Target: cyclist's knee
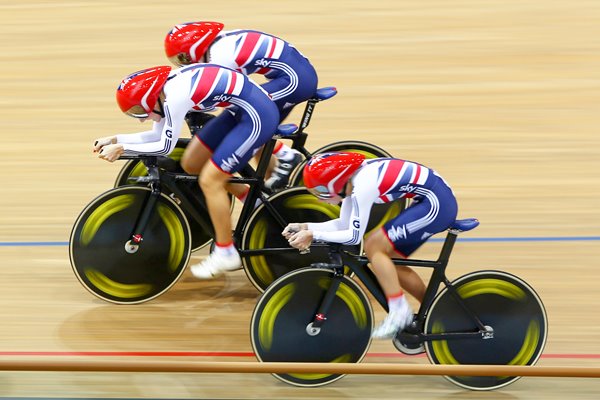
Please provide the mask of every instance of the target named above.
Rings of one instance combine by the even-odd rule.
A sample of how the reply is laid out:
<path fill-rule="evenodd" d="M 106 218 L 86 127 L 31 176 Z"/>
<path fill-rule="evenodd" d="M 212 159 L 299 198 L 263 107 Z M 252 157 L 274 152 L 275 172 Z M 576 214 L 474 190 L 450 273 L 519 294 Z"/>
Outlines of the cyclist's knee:
<path fill-rule="evenodd" d="M 193 175 L 199 175 L 203 168 L 206 164 L 212 153 L 203 143 L 198 140 L 192 140 L 188 145 L 184 152 L 180 161 L 181 168 L 188 174 Z"/>
<path fill-rule="evenodd" d="M 207 163 L 205 168 L 202 170 L 202 174 L 200 174 L 199 181 L 201 187 L 204 193 L 210 193 L 214 190 L 226 190 L 226 186 L 230 179 L 230 175 L 222 171 L 216 167 L 211 163 Z"/>
<path fill-rule="evenodd" d="M 364 247 L 365 252 L 368 258 L 372 258 L 375 254 L 379 253 L 388 254 L 391 246 L 386 236 L 381 232 L 383 231 L 379 230 L 374 232 L 365 240 Z"/>
<path fill-rule="evenodd" d="M 201 167 L 191 160 L 190 157 L 185 157 L 185 155 L 181 158 L 180 164 L 182 168 L 187 174 L 192 175 L 197 175 L 200 173 Z"/>

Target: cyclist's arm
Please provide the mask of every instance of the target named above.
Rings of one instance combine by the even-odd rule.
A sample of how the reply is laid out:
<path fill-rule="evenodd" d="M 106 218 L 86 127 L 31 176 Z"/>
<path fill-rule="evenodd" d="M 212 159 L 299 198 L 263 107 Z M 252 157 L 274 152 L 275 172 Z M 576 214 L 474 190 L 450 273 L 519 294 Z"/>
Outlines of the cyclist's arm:
<path fill-rule="evenodd" d="M 359 192 L 353 191 L 352 195 L 343 201 L 350 203 L 350 214 L 348 220 L 341 229 L 334 231 L 313 230 L 313 240 L 317 240 L 352 245 L 359 244 L 364 236 L 368 222 L 371 209 L 374 201 L 376 197 L 371 193 L 363 191 Z"/>
<path fill-rule="evenodd" d="M 118 134 L 115 136 L 117 141 L 116 143 L 123 144 L 139 144 L 143 143 L 154 142 L 160 140 L 161 129 L 154 129 L 157 123 L 154 123 L 153 130 L 146 131 L 137 133 L 127 134 Z"/>
<path fill-rule="evenodd" d="M 191 105 L 185 105 L 184 102 L 170 104 L 165 100 L 164 107 L 165 117 L 158 122 L 154 123 L 152 131 L 148 131 L 127 135 L 118 135 L 118 143 L 123 143 L 124 155 L 128 156 L 142 154 L 147 154 L 161 156 L 167 156 L 174 149 L 182 128 L 186 112 L 191 108 Z M 125 139 L 127 142 L 121 142 L 122 136 L 130 136 Z"/>
<path fill-rule="evenodd" d="M 346 229 L 348 226 L 352 209 L 352 204 L 349 197 L 344 199 L 341 206 L 340 214 L 339 218 L 319 223 L 307 223 L 307 229 L 313 231 L 336 231 Z"/>

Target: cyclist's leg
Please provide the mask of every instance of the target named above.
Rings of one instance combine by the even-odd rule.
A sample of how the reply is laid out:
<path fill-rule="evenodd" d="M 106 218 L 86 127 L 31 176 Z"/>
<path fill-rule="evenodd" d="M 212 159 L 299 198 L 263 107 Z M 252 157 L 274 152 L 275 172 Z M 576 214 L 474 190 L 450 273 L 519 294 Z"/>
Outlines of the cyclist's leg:
<path fill-rule="evenodd" d="M 224 138 L 225 132 L 229 132 L 237 123 L 236 117 L 231 112 L 224 110 L 220 115 L 208 121 L 200 131 L 194 136 L 188 145 L 182 157 L 181 162 L 182 167 L 189 175 L 198 175 L 215 150 L 220 144 Z"/>
<path fill-rule="evenodd" d="M 269 73 L 265 76 L 270 80 L 261 86 L 271 95 L 272 99 L 277 105 L 280 111 L 280 122 L 286 117 L 294 106 L 311 98 L 316 92 L 318 85 L 318 77 L 314 68 L 307 59 L 298 52 L 293 49 L 287 57 L 286 61 L 288 66 L 284 69 Z"/>
<path fill-rule="evenodd" d="M 211 149 L 207 147 L 205 143 L 195 137 L 194 137 L 187 146 L 181 158 L 181 166 L 187 174 L 194 175 L 198 175 L 208 160 L 209 160 L 212 153 Z"/>
<path fill-rule="evenodd" d="M 302 155 L 285 144 L 279 139 L 275 146 L 266 172 L 265 181 L 265 185 L 267 189 L 274 190 L 282 189 L 286 185 L 291 172 L 303 159 Z M 290 86 L 290 78 L 285 74 L 284 76 L 269 81 L 261 85 L 268 93 L 278 92 Z M 287 104 L 283 98 L 279 100 L 275 101 L 280 114 L 280 122 L 284 120 L 289 114 L 293 108 L 293 105 L 284 106 Z M 256 163 L 261 156 L 262 149 L 255 155 Z"/>
<path fill-rule="evenodd" d="M 430 198 L 424 197 L 415 202 L 395 218 L 383 225 L 382 233 L 388 240 L 393 251 L 402 257 L 407 258 L 432 236 L 447 229 L 455 221 L 457 213 L 457 203 L 452 191 L 441 181 L 431 193 Z M 422 301 L 426 288 L 420 277 L 410 267 L 396 267 L 398 278 L 403 287 L 418 300 Z"/>
<path fill-rule="evenodd" d="M 223 113 L 209 121 L 202 130 L 198 130 L 186 148 L 181 161 L 182 166 L 187 173 L 193 175 L 199 175 L 201 170 L 205 166 L 217 147 L 221 144 L 225 136 L 222 132 L 228 132 L 237 124 L 238 120 L 232 112 L 226 110 Z M 227 184 L 227 191 L 237 198 L 243 201 L 243 199 L 248 190 L 248 186 L 240 184 Z"/>
<path fill-rule="evenodd" d="M 275 155 L 274 155 L 276 151 L 274 150 L 272 155 L 269 161 L 269 165 L 268 165 L 265 177 L 265 180 L 269 178 L 271 173 L 275 168 L 277 165 L 277 159 Z M 257 151 L 253 158 L 257 166 L 260 161 L 264 148 L 264 146 Z M 275 150 L 279 146 L 284 144 L 282 142 L 278 140 L 275 146 Z"/>
<path fill-rule="evenodd" d="M 209 279 L 223 272 L 241 267 L 241 259 L 233 244 L 232 227 L 227 199 L 227 188 L 230 176 L 238 171 L 248 163 L 254 152 L 271 138 L 278 122 L 278 113 L 274 104 L 266 98 L 263 102 L 258 95 L 251 115 L 243 109 L 238 112 L 239 122 L 228 132 L 224 136 L 215 150 L 209 163 L 203 168 L 200 178 L 200 184 L 206 196 L 209 213 L 215 229 L 216 250 L 202 263 L 191 268 L 194 275 L 202 279 Z"/>
<path fill-rule="evenodd" d="M 278 76 L 261 86 L 271 95 L 280 112 L 280 121 L 283 121 L 290 113 L 295 105 L 305 101 L 312 97 L 315 93 L 317 88 L 318 80 L 316 72 L 312 66 L 302 55 L 294 50 L 288 57 L 292 59 L 288 62 L 295 67 L 291 68 L 283 73 L 279 73 Z M 268 171 L 268 178 L 266 182 L 266 187 L 272 190 L 279 190 L 286 186 L 290 175 L 294 168 L 302 162 L 303 156 L 280 141 L 276 145 L 273 153 L 277 159 L 277 164 L 274 169 Z"/>
<path fill-rule="evenodd" d="M 431 236 L 446 229 L 455 220 L 457 211 L 456 201 L 450 189 L 440 183 L 435 191 L 431 191 L 394 218 L 386 223 L 378 235 L 373 235 L 373 241 L 387 239 L 391 247 L 376 247 L 372 244 L 365 247 L 375 273 L 388 299 L 389 314 L 380 326 L 373 331 L 373 338 L 389 338 L 393 336 L 412 322 L 412 311 L 408 311 L 407 303 L 400 284 L 405 283 L 403 287 L 421 301 L 425 291 L 425 286 L 419 275 L 409 268 L 400 268 L 396 269 L 388 253 L 384 253 L 385 250 L 393 250 L 405 258 L 409 256 L 417 249 Z"/>
<path fill-rule="evenodd" d="M 369 236 L 365 242 L 365 251 L 374 269 L 377 268 L 377 274 L 386 295 L 392 295 L 399 292 L 403 289 L 420 302 L 422 301 L 426 290 L 426 286 L 418 274 L 411 267 L 399 267 L 394 265 L 391 259 L 393 257 L 407 257 L 396 252 L 393 246 L 390 242 L 383 229 L 379 229 Z"/>
<path fill-rule="evenodd" d="M 370 261 L 371 266 L 381 286 L 386 297 L 389 311 L 388 316 L 373 331 L 371 336 L 375 339 L 384 339 L 393 338 L 397 332 L 403 329 L 411 323 L 413 318 L 413 312 L 404 294 L 403 288 L 413 296 L 420 296 L 421 287 L 424 287 L 424 283 L 417 274 L 411 275 L 408 280 L 400 278 L 397 274 L 395 266 L 390 255 L 395 251 L 391 242 L 390 242 L 382 229 L 380 229 L 368 237 L 365 244 L 365 251 Z"/>

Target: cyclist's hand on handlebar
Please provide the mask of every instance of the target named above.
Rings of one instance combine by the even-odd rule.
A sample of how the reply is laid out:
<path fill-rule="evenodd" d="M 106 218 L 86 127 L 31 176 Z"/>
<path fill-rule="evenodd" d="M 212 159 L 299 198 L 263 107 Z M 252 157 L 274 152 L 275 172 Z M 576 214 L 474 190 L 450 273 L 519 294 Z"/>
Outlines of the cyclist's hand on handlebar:
<path fill-rule="evenodd" d="M 307 225 L 302 223 L 289 223 L 285 228 L 282 233 L 282 234 L 285 238 L 289 240 L 292 236 L 294 234 L 302 230 L 306 230 L 307 229 Z"/>
<path fill-rule="evenodd" d="M 295 233 L 288 239 L 288 242 L 291 246 L 300 250 L 305 250 L 309 248 L 312 242 L 313 238 L 313 231 L 305 229 Z"/>
<path fill-rule="evenodd" d="M 108 136 L 110 137 L 105 137 L 96 139 L 94 143 L 93 152 L 97 152 L 99 151 L 105 146 L 112 144 L 116 144 L 117 140 L 115 136 Z"/>
<path fill-rule="evenodd" d="M 119 158 L 124 152 L 123 145 L 121 144 L 110 144 L 102 147 L 99 153 L 98 157 L 108 161 L 113 162 Z"/>

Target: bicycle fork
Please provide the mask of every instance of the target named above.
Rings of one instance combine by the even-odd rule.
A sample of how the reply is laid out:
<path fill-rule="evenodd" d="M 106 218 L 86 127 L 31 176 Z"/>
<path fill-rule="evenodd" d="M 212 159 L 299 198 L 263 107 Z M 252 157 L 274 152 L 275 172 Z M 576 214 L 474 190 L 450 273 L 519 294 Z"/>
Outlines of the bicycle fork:
<path fill-rule="evenodd" d="M 159 181 L 159 172 L 156 160 L 152 160 L 147 165 L 148 174 L 150 182 L 151 193 L 144 205 L 141 214 L 137 220 L 129 239 L 125 244 L 125 251 L 130 254 L 136 253 L 139 249 L 140 244 L 144 241 L 143 233 L 146 228 L 161 192 Z"/>
<path fill-rule="evenodd" d="M 318 268 L 325 268 L 332 269 L 333 273 L 333 277 L 332 282 L 327 291 L 312 321 L 307 325 L 306 330 L 307 334 L 311 336 L 315 336 L 319 334 L 322 326 L 325 322 L 329 311 L 344 276 L 344 269 L 340 253 L 338 249 L 332 246 L 329 251 L 331 263 L 315 263 L 311 265 Z"/>

